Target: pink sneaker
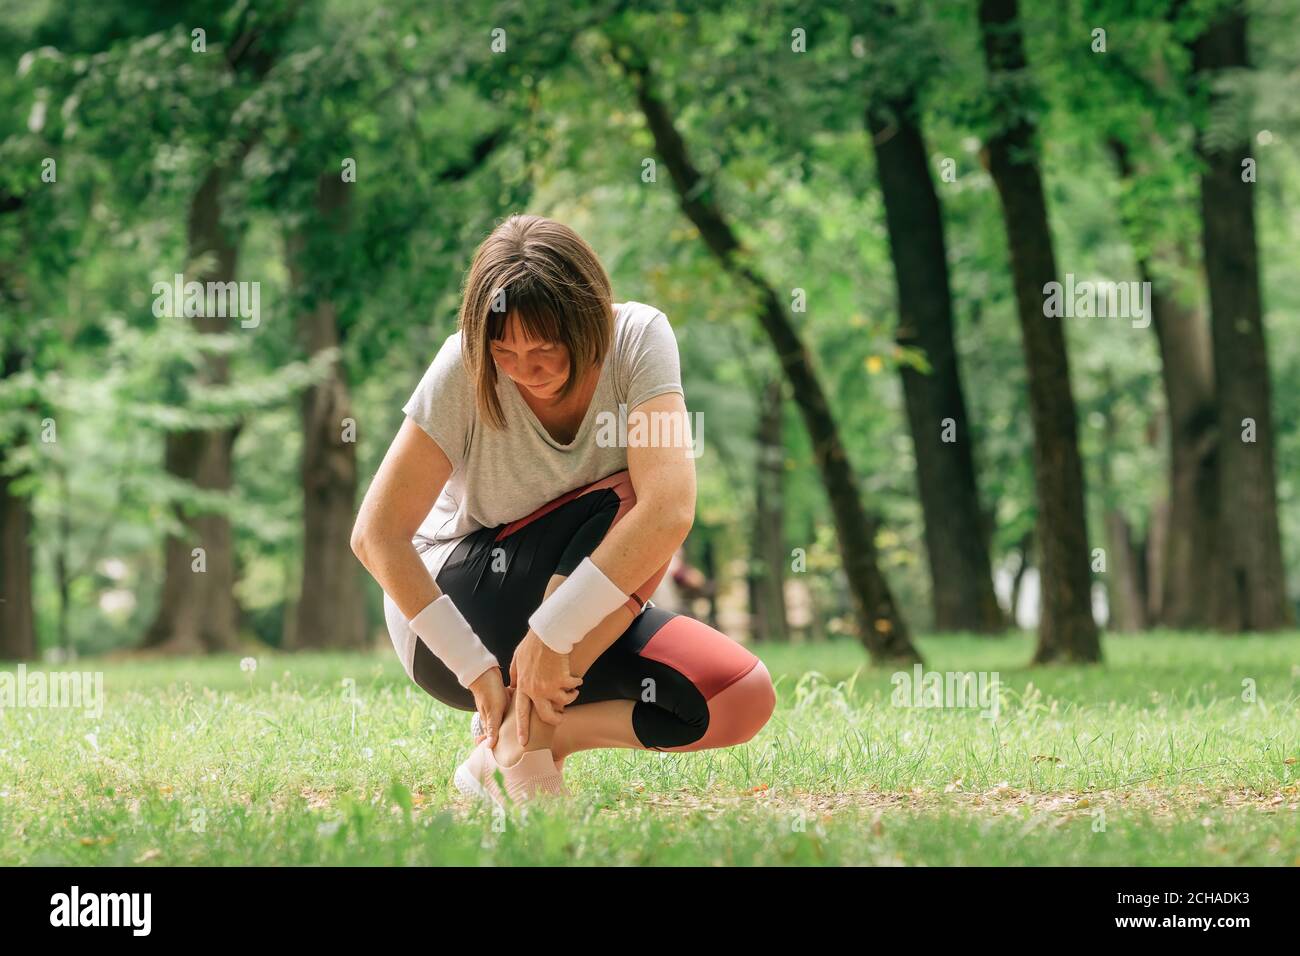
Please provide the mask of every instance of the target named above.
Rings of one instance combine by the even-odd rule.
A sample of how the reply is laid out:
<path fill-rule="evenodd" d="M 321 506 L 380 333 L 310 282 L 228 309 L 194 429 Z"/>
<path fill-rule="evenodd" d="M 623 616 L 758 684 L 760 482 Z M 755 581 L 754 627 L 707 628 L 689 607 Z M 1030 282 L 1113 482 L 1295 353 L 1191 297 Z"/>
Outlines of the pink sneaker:
<path fill-rule="evenodd" d="M 540 795 L 569 796 L 561 774 L 549 749 L 527 752 L 512 766 L 502 767 L 484 740 L 477 745 L 466 760 L 455 771 L 453 783 L 464 794 L 504 806 L 506 802 L 523 803 Z M 498 771 L 501 776 L 501 784 L 496 780 Z"/>
<path fill-rule="evenodd" d="M 472 716 L 470 729 L 472 740 L 477 741 L 479 737 L 483 736 L 483 726 L 479 715 L 476 710 Z M 557 771 L 562 773 L 564 765 L 565 758 L 558 758 L 554 761 Z"/>

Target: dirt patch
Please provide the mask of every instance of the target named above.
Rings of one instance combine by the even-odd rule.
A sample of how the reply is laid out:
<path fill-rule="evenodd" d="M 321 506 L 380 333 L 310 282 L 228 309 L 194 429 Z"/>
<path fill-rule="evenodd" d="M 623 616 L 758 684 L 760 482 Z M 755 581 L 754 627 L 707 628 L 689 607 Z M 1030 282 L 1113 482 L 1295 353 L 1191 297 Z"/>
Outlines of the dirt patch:
<path fill-rule="evenodd" d="M 606 809 L 613 814 L 635 813 L 644 807 L 667 813 L 729 813 L 752 810 L 782 813 L 801 811 L 813 816 L 886 812 L 963 812 L 981 815 L 1040 813 L 1067 815 L 1090 812 L 1099 807 L 1143 812 L 1158 816 L 1172 816 L 1218 808 L 1234 811 L 1279 812 L 1300 812 L 1300 785 L 1269 791 L 1203 788 L 1108 790 L 1094 792 L 1070 791 L 1035 792 L 1003 786 L 981 791 L 951 790 L 947 793 L 920 789 L 908 792 L 852 791 L 833 793 L 786 792 L 768 788 L 741 794 L 698 793 L 686 789 L 658 793 L 642 792 L 623 804 Z"/>
<path fill-rule="evenodd" d="M 952 788 L 945 792 L 920 788 L 910 791 L 861 790 L 826 793 L 759 788 L 744 793 L 699 791 L 688 788 L 656 792 L 641 786 L 597 811 L 604 816 L 639 816 L 648 813 L 675 815 L 755 813 L 782 814 L 801 812 L 813 817 L 866 816 L 888 813 L 967 813 L 982 816 L 1045 814 L 1067 818 L 1097 810 L 1139 812 L 1158 817 L 1181 817 L 1217 809 L 1231 812 L 1300 813 L 1300 784 L 1276 789 L 1185 787 L 1170 789 L 1151 787 L 1089 791 L 1031 791 L 1004 786 L 974 791 Z M 412 791 L 411 800 L 413 814 L 449 811 L 460 817 L 482 809 L 480 802 L 453 791 L 446 793 Z M 298 795 L 312 811 L 328 811 L 342 795 L 333 789 L 302 787 Z M 352 791 L 351 798 L 375 805 L 391 803 L 384 789 Z M 285 794 L 270 798 L 271 807 L 281 810 L 292 800 Z M 580 802 L 585 796 L 580 788 L 573 794 Z"/>

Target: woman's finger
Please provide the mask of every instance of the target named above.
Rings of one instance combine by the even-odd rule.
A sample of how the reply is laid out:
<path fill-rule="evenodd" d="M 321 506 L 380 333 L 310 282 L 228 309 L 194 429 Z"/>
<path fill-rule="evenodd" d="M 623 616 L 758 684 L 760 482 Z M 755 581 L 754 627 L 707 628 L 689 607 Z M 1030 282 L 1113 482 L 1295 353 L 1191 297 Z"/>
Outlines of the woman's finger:
<path fill-rule="evenodd" d="M 562 711 L 565 706 L 571 703 L 576 699 L 578 695 L 576 691 L 567 691 L 562 689 L 558 689 L 547 696 L 547 700 L 556 708 Z"/>
<path fill-rule="evenodd" d="M 538 718 L 544 722 L 553 725 L 557 725 L 561 722 L 562 714 L 556 710 L 550 701 L 543 698 L 534 702 L 537 712 Z"/>
<path fill-rule="evenodd" d="M 524 694 L 520 694 L 516 703 L 516 731 L 521 746 L 526 746 L 529 738 L 529 722 L 532 701 Z"/>

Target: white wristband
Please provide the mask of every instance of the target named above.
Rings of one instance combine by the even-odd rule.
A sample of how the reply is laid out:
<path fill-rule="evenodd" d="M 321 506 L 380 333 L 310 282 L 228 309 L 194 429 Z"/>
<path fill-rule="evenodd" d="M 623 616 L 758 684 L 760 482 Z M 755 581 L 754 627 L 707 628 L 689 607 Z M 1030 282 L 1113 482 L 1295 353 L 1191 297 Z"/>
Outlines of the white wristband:
<path fill-rule="evenodd" d="M 491 667 L 500 666 L 495 657 L 485 646 L 448 595 L 443 594 L 428 605 L 408 623 L 410 628 L 425 644 L 455 675 L 460 684 L 466 688 Z"/>
<path fill-rule="evenodd" d="M 628 597 L 594 565 L 589 558 L 584 558 L 575 570 L 538 608 L 529 619 L 529 626 L 547 646 L 559 653 L 567 653 L 610 614 L 625 603 Z"/>

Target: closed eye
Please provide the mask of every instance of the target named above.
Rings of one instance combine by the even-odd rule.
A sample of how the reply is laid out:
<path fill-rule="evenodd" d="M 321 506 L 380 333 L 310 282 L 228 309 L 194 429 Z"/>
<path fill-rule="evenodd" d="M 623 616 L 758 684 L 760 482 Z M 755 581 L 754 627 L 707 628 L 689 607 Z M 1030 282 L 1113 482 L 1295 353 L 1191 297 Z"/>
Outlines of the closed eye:
<path fill-rule="evenodd" d="M 492 346 L 493 353 L 497 355 L 502 355 L 515 354 L 512 350 L 498 345 L 494 343 Z M 527 351 L 553 352 L 556 348 L 551 344 L 547 344 L 526 351 L 521 354 L 527 354 Z"/>

